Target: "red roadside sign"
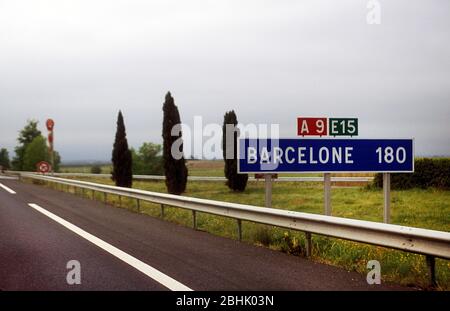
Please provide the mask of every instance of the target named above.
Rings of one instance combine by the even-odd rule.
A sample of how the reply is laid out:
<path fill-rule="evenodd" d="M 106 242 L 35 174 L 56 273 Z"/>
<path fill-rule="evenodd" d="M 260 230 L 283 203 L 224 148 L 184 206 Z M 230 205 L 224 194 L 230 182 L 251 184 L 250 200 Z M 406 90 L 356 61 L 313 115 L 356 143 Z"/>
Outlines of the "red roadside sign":
<path fill-rule="evenodd" d="M 328 134 L 327 123 L 327 118 L 316 118 L 304 117 L 301 117 L 297 118 L 297 132 L 298 136 L 325 136 Z"/>
<path fill-rule="evenodd" d="M 51 170 L 51 166 L 48 162 L 44 161 L 38 162 L 36 166 L 37 172 L 42 173 L 49 173 Z"/>
<path fill-rule="evenodd" d="M 54 121 L 52 119 L 48 119 L 46 122 L 46 126 L 48 131 L 52 131 L 54 126 Z"/>

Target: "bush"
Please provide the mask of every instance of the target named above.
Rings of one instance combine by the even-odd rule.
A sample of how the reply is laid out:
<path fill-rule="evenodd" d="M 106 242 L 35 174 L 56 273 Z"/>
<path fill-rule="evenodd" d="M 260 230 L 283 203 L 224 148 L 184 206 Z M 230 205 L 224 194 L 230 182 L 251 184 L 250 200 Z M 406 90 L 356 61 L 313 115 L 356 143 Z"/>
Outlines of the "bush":
<path fill-rule="evenodd" d="M 31 171 L 33 172 L 37 170 L 36 165 L 41 161 L 45 161 L 49 162 L 50 158 L 46 144 L 46 140 L 41 134 L 33 139 L 31 143 L 26 146 L 23 158 L 23 170 L 27 171 Z"/>
<path fill-rule="evenodd" d="M 450 158 L 437 158 L 435 159 L 427 158 L 417 159 L 416 158 L 414 166 L 415 170 L 414 173 L 397 173 L 391 174 L 391 188 L 394 189 L 426 188 L 433 187 L 446 190 L 450 189 Z M 381 173 L 375 175 L 374 185 L 381 188 L 383 184 L 383 177 Z"/>
<path fill-rule="evenodd" d="M 91 173 L 94 174 L 101 174 L 102 170 L 100 165 L 93 165 L 90 170 Z"/>
<path fill-rule="evenodd" d="M 133 175 L 163 175 L 164 171 L 163 162 L 161 154 L 163 146 L 149 142 L 145 142 L 137 151 L 131 148 L 132 156 L 132 165 Z"/>
<path fill-rule="evenodd" d="M 294 237 L 289 234 L 289 232 L 284 232 L 283 238 L 280 242 L 280 248 L 282 252 L 290 254 L 299 256 L 301 255 L 305 255 L 306 253 L 303 248 L 298 239 L 294 236 Z"/>

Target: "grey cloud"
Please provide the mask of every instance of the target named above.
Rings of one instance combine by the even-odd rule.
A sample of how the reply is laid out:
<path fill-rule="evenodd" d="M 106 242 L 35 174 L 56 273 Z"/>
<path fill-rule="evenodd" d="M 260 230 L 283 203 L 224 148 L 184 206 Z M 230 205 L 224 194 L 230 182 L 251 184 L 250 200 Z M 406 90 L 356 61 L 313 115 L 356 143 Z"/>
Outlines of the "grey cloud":
<path fill-rule="evenodd" d="M 295 136 L 295 120 L 298 115 L 355 116 L 360 118 L 360 137 L 415 137 L 417 155 L 450 155 L 450 39 L 450 2 L 446 0 L 412 1 L 399 0 L 381 1 L 382 25 L 366 25 L 366 1 L 286 1 L 32 1 L 2 0 L 0 6 L 0 146 L 6 146 L 12 151 L 18 131 L 28 118 L 38 118 L 42 125 L 49 115 L 56 120 L 56 145 L 65 160 L 88 159 L 109 159 L 118 109 L 123 109 L 130 144 L 136 146 L 145 141 L 161 142 L 162 102 L 166 91 L 171 90 L 180 109 L 182 121 L 192 125 L 194 115 L 204 116 L 204 122 L 222 122 L 224 111 L 234 109 L 242 123 L 279 123 L 283 135 Z"/>

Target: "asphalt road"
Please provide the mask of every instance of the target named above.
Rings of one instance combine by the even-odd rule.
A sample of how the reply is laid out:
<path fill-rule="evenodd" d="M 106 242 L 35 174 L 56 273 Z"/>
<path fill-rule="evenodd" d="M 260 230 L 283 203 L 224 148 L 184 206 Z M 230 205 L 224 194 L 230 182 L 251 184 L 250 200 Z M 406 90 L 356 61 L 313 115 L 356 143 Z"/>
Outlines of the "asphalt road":
<path fill-rule="evenodd" d="M 136 213 L 66 193 L 9 179 L 0 180 L 0 205 L 0 290 L 214 290 L 404 290 L 405 288 L 390 284 L 368 285 L 364 275 L 259 247 L 188 228 L 156 218 Z M 65 279 L 70 270 L 66 266 L 71 259 L 80 262 L 81 284 L 69 285 Z"/>

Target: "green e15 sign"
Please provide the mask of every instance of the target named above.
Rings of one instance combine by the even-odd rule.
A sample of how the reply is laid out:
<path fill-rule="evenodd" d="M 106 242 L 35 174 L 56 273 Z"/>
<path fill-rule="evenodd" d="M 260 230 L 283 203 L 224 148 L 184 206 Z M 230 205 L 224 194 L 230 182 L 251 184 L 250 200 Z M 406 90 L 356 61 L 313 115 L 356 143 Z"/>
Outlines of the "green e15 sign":
<path fill-rule="evenodd" d="M 332 136 L 357 136 L 358 134 L 358 119 L 356 118 L 329 118 L 329 135 Z"/>

